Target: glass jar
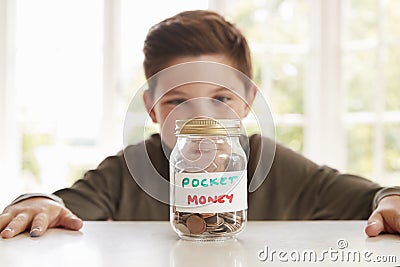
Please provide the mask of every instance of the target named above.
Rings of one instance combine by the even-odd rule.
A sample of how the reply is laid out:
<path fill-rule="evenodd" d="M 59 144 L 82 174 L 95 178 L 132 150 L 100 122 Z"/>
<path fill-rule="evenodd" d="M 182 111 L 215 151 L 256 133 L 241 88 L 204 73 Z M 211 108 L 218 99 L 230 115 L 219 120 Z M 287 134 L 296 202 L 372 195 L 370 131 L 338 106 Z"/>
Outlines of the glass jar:
<path fill-rule="evenodd" d="M 223 240 L 232 238 L 242 231 L 247 221 L 247 160 L 246 155 L 239 141 L 240 133 L 240 120 L 236 119 L 223 120 L 207 119 L 193 119 L 176 121 L 176 131 L 177 141 L 170 157 L 170 179 L 171 183 L 170 192 L 171 203 L 170 216 L 170 221 L 174 230 L 182 239 L 195 240 Z"/>

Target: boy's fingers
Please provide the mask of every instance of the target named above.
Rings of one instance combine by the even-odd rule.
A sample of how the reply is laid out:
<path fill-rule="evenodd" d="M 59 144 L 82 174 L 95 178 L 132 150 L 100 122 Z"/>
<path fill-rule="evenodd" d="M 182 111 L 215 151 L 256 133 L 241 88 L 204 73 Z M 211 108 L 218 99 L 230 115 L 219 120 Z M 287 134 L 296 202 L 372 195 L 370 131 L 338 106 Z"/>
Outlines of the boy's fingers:
<path fill-rule="evenodd" d="M 30 222 L 30 217 L 26 214 L 24 213 L 20 213 L 13 219 L 11 221 L 1 233 L 2 238 L 9 238 L 14 236 L 26 230 L 27 227 Z"/>
<path fill-rule="evenodd" d="M 38 213 L 34 218 L 32 222 L 32 224 L 30 232 L 30 236 L 33 237 L 38 237 L 42 235 L 47 230 L 49 223 L 48 216 L 44 213 Z"/>
<path fill-rule="evenodd" d="M 12 218 L 12 215 L 9 213 L 2 213 L 4 214 L 0 214 L 0 231 L 2 231 L 5 226 L 8 225 Z"/>
<path fill-rule="evenodd" d="M 389 221 L 389 225 L 391 228 L 393 233 L 400 233 L 400 213 L 397 213 L 399 214 L 393 216 Z"/>
<path fill-rule="evenodd" d="M 370 237 L 374 237 L 379 235 L 380 233 L 384 231 L 384 224 L 382 215 L 378 212 L 374 212 L 370 217 L 368 220 L 368 223 L 365 229 L 366 234 Z"/>
<path fill-rule="evenodd" d="M 77 230 L 81 229 L 83 225 L 83 221 L 71 212 L 67 210 L 62 214 L 59 222 L 59 226 L 61 226 L 65 228 L 73 230 Z"/>

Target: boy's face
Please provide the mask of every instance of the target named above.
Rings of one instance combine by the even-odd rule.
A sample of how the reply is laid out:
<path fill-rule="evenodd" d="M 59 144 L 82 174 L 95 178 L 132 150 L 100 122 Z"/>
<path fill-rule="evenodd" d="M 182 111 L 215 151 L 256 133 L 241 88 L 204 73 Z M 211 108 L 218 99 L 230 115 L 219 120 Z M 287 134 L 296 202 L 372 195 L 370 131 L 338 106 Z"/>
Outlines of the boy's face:
<path fill-rule="evenodd" d="M 204 82 L 194 82 L 186 84 L 167 90 L 160 89 L 162 85 L 156 87 L 152 97 L 148 91 L 145 92 L 143 97 L 145 104 L 150 116 L 155 123 L 159 123 L 163 141 L 171 148 L 175 145 L 176 139 L 174 132 L 175 122 L 177 120 L 189 119 L 199 117 L 208 117 L 218 119 L 238 118 L 242 119 L 247 116 L 250 106 L 254 99 L 256 92 L 256 88 L 248 88 L 246 89 L 242 86 L 236 87 L 235 91 L 224 87 Z M 208 61 L 220 63 L 234 67 L 228 58 L 222 55 L 201 55 L 203 56 L 177 58 L 169 62 L 168 66 L 172 66 L 177 64 L 194 61 Z M 161 79 L 158 83 L 164 83 Z"/>

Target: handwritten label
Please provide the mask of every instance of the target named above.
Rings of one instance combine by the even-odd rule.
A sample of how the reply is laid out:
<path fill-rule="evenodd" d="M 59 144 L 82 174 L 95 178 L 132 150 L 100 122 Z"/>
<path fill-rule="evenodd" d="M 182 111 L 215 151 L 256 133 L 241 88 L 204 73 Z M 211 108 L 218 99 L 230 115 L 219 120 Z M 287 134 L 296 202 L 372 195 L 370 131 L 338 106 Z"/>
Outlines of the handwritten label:
<path fill-rule="evenodd" d="M 175 184 L 171 186 L 171 200 L 177 211 L 184 212 L 198 213 L 211 212 L 225 212 L 242 210 L 247 209 L 247 171 L 205 173 L 175 173 Z"/>

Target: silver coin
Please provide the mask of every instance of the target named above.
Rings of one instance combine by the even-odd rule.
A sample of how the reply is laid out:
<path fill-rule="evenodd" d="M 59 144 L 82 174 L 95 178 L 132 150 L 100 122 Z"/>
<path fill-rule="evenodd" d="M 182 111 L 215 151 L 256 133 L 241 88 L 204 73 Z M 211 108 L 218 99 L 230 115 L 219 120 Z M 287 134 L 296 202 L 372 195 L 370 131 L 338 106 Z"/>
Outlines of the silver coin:
<path fill-rule="evenodd" d="M 184 234 L 190 234 L 190 232 L 188 228 L 183 224 L 175 224 L 175 228 L 179 231 Z"/>

